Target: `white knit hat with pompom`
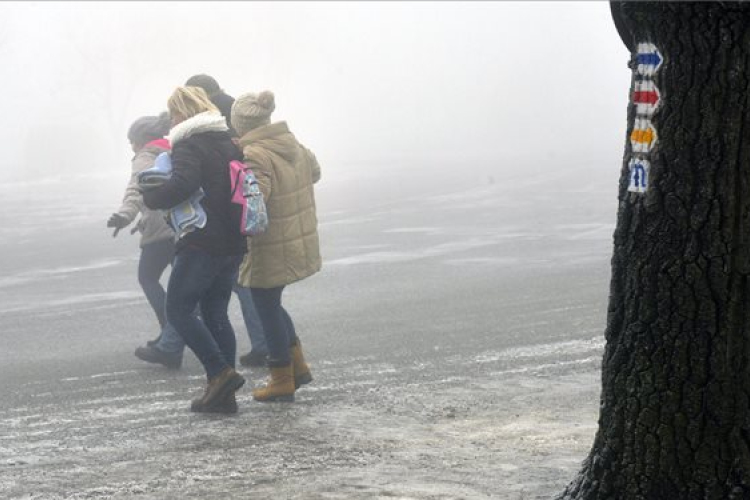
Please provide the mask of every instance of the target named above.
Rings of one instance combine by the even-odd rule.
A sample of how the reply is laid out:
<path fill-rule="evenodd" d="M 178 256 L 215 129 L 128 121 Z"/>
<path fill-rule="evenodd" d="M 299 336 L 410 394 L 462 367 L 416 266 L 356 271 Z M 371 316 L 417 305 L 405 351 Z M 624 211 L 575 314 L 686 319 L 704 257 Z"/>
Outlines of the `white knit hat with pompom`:
<path fill-rule="evenodd" d="M 241 137 L 251 130 L 260 126 L 265 125 L 270 123 L 270 117 L 275 108 L 275 98 L 273 92 L 265 90 L 259 93 L 247 93 L 240 96 L 236 99 L 232 107 L 231 114 L 231 119 L 232 127 L 236 130 L 237 134 Z"/>

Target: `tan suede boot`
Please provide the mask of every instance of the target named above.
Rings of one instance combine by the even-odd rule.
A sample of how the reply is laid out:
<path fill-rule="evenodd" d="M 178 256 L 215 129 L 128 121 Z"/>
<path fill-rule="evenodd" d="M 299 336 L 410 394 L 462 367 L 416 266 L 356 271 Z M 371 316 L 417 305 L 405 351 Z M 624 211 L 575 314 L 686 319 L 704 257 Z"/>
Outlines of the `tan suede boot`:
<path fill-rule="evenodd" d="M 265 387 L 256 389 L 252 392 L 254 400 L 267 402 L 276 401 L 294 401 L 294 394 L 295 390 L 293 366 L 291 364 L 283 367 L 270 367 L 270 378 Z"/>
<path fill-rule="evenodd" d="M 290 348 L 292 357 L 295 389 L 297 389 L 302 385 L 310 383 L 313 379 L 309 366 L 306 364 L 299 340 Z"/>

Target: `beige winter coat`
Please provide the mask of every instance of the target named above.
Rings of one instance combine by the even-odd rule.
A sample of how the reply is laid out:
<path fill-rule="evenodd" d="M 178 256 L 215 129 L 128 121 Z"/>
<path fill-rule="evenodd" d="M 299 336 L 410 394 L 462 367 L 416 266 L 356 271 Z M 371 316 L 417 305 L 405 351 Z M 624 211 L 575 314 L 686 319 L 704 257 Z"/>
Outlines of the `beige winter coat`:
<path fill-rule="evenodd" d="M 320 252 L 313 184 L 320 179 L 320 168 L 314 155 L 297 141 L 284 121 L 254 128 L 239 140 L 245 161 L 255 174 L 266 204 L 269 220 L 268 229 L 262 234 L 248 239 L 249 253 L 241 266 L 239 281 L 242 286 L 258 288 L 272 288 L 293 283 L 320 271 L 322 262 Z"/>
<path fill-rule="evenodd" d="M 141 233 L 140 247 L 155 242 L 175 238 L 174 233 L 166 222 L 163 211 L 157 210 L 150 210 L 143 203 L 142 196 L 138 188 L 137 174 L 142 171 L 153 166 L 156 158 L 161 152 L 168 151 L 168 149 L 151 144 L 146 146 L 136 153 L 132 160 L 132 171 L 130 180 L 125 192 L 122 204 L 117 213 L 126 218 L 129 224 L 141 213 L 141 218 L 138 224 L 137 228 Z"/>

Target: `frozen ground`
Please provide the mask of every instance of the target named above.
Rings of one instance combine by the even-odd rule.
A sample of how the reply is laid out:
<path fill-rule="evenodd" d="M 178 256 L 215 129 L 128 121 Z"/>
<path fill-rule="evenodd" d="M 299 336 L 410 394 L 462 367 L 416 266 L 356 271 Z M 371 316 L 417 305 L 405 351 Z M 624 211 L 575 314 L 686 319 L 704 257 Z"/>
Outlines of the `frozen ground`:
<path fill-rule="evenodd" d="M 243 370 L 251 384 L 239 392 L 240 414 L 228 417 L 194 415 L 187 410 L 189 399 L 199 392 L 204 377 L 196 359 L 189 354 L 182 370 L 174 372 L 143 364 L 132 356 L 133 348 L 154 335 L 154 320 L 135 280 L 137 248 L 133 237 L 112 239 L 102 225 L 120 196 L 119 187 L 94 177 L 75 184 L 52 180 L 42 191 L 22 185 L 0 187 L 0 381 L 0 498 L 15 499 L 459 499 L 549 499 L 572 479 L 591 444 L 596 425 L 612 234 L 616 204 L 617 173 L 593 169 L 465 177 L 450 190 L 436 177 L 414 189 L 422 170 L 384 187 L 376 174 L 325 179 L 318 192 L 326 268 L 318 276 L 289 288 L 286 299 L 313 367 L 314 383 L 298 392 L 296 403 L 265 405 L 251 401 L 248 389 L 265 378 L 264 370 Z M 248 345 L 237 303 L 231 310 L 243 353 Z M 107 185 L 91 191 L 91 183 Z"/>

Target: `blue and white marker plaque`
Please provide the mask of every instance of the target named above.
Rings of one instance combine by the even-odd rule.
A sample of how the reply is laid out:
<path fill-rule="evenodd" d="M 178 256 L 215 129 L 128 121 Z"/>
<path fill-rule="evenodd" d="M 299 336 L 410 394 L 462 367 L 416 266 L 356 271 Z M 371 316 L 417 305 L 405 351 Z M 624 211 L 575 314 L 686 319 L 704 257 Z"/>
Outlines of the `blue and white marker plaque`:
<path fill-rule="evenodd" d="M 652 77 L 659 69 L 663 61 L 663 57 L 654 44 L 650 43 L 640 43 L 637 45 L 636 64 L 636 73 L 643 76 Z"/>
<path fill-rule="evenodd" d="M 630 167 L 628 192 L 645 193 L 648 188 L 650 164 L 646 159 L 635 158 L 630 160 L 629 169 Z"/>

